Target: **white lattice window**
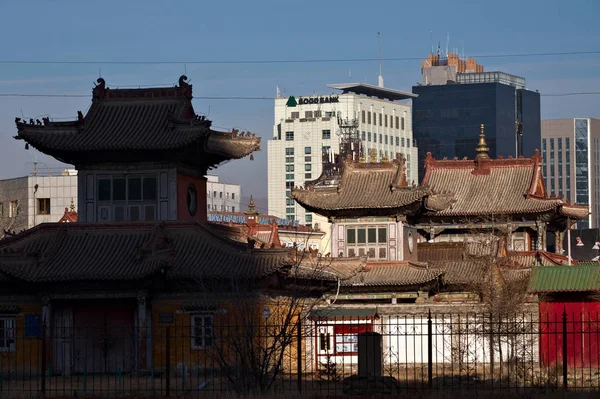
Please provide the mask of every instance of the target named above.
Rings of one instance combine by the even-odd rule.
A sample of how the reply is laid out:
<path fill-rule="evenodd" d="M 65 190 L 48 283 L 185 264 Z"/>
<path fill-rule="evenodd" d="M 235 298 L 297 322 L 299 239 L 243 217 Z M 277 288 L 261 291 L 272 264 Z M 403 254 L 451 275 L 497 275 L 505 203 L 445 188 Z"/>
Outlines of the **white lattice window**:
<path fill-rule="evenodd" d="M 14 317 L 0 317 L 0 351 L 15 351 L 15 335 L 16 325 Z"/>
<path fill-rule="evenodd" d="M 213 346 L 214 342 L 214 319 L 212 313 L 200 313 L 191 315 L 191 330 L 192 340 L 191 344 L 193 349 L 199 349 Z"/>

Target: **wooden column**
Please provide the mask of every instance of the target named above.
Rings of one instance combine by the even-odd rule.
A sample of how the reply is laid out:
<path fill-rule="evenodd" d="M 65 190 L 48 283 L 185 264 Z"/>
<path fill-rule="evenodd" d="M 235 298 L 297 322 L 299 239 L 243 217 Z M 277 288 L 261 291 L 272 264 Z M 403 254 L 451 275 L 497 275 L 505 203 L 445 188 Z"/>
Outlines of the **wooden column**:
<path fill-rule="evenodd" d="M 138 321 L 137 326 L 138 330 L 137 334 L 138 340 L 138 362 L 137 369 L 146 369 L 148 366 L 147 358 L 148 338 L 148 326 L 147 319 L 146 298 L 145 294 L 142 293 L 138 295 L 138 313 L 137 311 Z"/>
<path fill-rule="evenodd" d="M 558 254 L 563 254 L 563 244 L 565 232 L 563 231 L 559 231 L 555 232 L 555 252 Z"/>
<path fill-rule="evenodd" d="M 545 234 L 546 236 L 546 226 L 544 222 L 540 220 L 536 221 L 536 235 L 537 233 L 536 242 L 536 250 L 544 251 L 546 250 L 545 246 L 546 240 Z"/>

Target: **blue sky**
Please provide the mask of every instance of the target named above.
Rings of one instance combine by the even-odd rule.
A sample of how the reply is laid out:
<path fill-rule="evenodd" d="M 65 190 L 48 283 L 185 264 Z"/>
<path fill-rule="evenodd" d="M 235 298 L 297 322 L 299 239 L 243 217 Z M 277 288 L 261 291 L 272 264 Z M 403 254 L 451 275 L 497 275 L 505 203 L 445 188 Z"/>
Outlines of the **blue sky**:
<path fill-rule="evenodd" d="M 450 32 L 450 48 L 463 48 L 467 56 L 504 54 L 591 51 L 600 51 L 600 30 L 597 24 L 600 2 L 539 0 L 493 2 L 471 1 L 380 1 L 375 3 L 360 1 L 184 1 L 130 0 L 93 2 L 4 0 L 0 5 L 0 60 L 61 61 L 99 61 L 92 64 L 0 64 L 0 93 L 49 94 L 89 94 L 100 71 L 109 86 L 171 84 L 186 70 L 197 96 L 239 96 L 274 97 L 276 84 L 287 94 L 303 95 L 330 91 L 325 84 L 347 81 L 350 68 L 353 81 L 376 83 L 378 62 L 239 64 L 192 64 L 191 61 L 377 58 L 377 32 L 381 32 L 383 57 L 426 57 L 430 49 L 430 34 L 445 47 L 446 33 Z M 266 197 L 266 141 L 272 136 L 273 102 L 266 100 L 195 100 L 194 105 L 198 113 L 208 113 L 216 126 L 254 131 L 263 137 L 262 151 L 255 155 L 255 161 L 244 160 L 232 162 L 218 169 L 222 180 L 242 184 L 243 195 Z M 479 58 L 486 70 L 499 70 L 526 77 L 529 88 L 539 90 L 542 94 L 600 90 L 600 54 L 571 56 Z M 47 114 L 54 118 L 76 117 L 76 110 L 86 111 L 91 98 L 60 98 L 0 97 L 0 179 L 28 174 L 35 159 L 51 167 L 60 166 L 57 161 L 31 150 L 25 152 L 23 143 L 14 139 L 14 116 L 38 117 Z M 561 97 L 542 97 L 542 118 L 600 117 L 600 95 Z M 420 61 L 384 61 L 383 70 L 386 86 L 408 91 L 420 78 Z M 101 63 L 109 61 L 181 61 L 189 64 L 120 65 Z"/>

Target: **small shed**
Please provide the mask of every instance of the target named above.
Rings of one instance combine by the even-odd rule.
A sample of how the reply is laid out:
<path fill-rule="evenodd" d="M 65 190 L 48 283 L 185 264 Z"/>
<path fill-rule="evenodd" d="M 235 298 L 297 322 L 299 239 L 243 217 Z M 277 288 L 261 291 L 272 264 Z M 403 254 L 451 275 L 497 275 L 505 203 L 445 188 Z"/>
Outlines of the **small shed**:
<path fill-rule="evenodd" d="M 542 266 L 533 268 L 529 286 L 529 292 L 539 295 L 540 360 L 543 365 L 552 365 L 558 363 L 563 363 L 563 330 L 566 326 L 567 366 L 572 367 L 587 367 L 598 364 L 600 357 L 600 264 L 582 264 L 569 266 Z"/>

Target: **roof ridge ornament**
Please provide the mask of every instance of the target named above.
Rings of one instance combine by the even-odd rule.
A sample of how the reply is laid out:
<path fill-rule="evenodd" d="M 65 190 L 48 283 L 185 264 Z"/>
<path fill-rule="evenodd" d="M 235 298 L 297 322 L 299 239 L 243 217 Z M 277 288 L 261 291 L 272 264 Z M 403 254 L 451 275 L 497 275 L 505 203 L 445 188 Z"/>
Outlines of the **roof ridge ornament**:
<path fill-rule="evenodd" d="M 181 75 L 178 81 L 179 87 L 182 88 L 190 87 L 190 84 L 186 82 L 188 79 L 189 78 L 185 75 Z"/>
<path fill-rule="evenodd" d="M 376 163 L 377 154 L 377 150 L 374 148 L 372 148 L 369 152 L 369 162 L 372 163 Z"/>
<path fill-rule="evenodd" d="M 252 195 L 250 195 L 248 211 L 244 212 L 247 215 L 256 215 L 260 214 L 256 211 L 255 207 L 255 203 Z"/>
<path fill-rule="evenodd" d="M 475 159 L 489 159 L 489 155 L 488 154 L 489 148 L 485 140 L 484 124 L 481 124 L 480 127 L 479 142 L 476 149 L 477 154 Z"/>

